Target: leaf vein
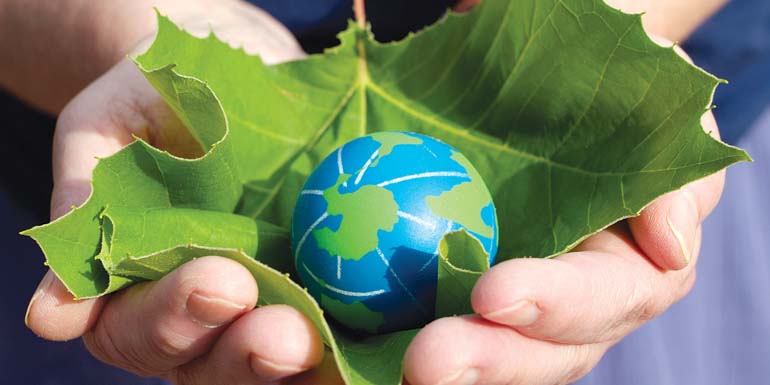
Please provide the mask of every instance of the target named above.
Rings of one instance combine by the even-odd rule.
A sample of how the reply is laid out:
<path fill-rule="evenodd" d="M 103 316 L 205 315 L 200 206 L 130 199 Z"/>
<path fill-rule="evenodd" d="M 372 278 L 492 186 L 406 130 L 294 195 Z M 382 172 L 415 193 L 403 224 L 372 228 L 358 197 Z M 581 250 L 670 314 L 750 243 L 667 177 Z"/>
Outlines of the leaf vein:
<path fill-rule="evenodd" d="M 547 14 L 545 18 L 535 31 L 528 36 L 525 45 L 508 74 L 503 84 L 498 91 L 494 99 L 471 125 L 471 128 L 477 127 L 496 106 L 502 95 L 508 92 L 512 84 L 511 80 L 517 78 L 514 76 L 516 72 L 526 56 L 532 44 L 540 34 L 544 27 L 553 15 L 560 1 L 557 1 Z M 469 86 L 461 95 L 459 99 L 463 98 L 470 88 Z M 448 111 L 448 109 L 444 109 L 442 114 Z"/>
<path fill-rule="evenodd" d="M 555 155 L 574 133 L 575 129 L 581 124 L 591 109 L 593 107 L 600 89 L 605 80 L 607 69 L 614 58 L 620 45 L 620 44 L 627 34 L 631 31 L 634 24 L 630 24 L 623 35 L 619 37 L 617 42 L 604 64 L 592 92 L 591 100 L 578 118 L 570 125 L 562 139 L 556 146 L 553 152 Z"/>

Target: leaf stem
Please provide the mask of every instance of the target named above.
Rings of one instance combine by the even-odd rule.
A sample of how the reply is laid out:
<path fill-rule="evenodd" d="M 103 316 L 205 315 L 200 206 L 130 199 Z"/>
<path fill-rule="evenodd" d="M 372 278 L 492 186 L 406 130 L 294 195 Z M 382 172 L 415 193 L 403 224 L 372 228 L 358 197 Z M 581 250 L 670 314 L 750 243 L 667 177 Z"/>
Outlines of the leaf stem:
<path fill-rule="evenodd" d="M 354 10 L 355 18 L 357 23 L 362 29 L 366 29 L 366 19 L 365 4 L 365 0 L 354 0 Z"/>

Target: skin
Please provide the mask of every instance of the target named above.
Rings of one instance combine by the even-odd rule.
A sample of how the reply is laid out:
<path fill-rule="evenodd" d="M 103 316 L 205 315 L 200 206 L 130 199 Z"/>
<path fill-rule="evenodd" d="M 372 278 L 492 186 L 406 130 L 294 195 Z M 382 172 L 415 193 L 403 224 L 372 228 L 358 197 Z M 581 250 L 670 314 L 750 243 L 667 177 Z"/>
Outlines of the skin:
<path fill-rule="evenodd" d="M 723 172 L 695 182 L 656 200 L 637 217 L 620 223 L 588 239 L 575 250 L 552 260 L 509 260 L 494 267 L 480 279 L 473 292 L 472 303 L 477 315 L 439 319 L 423 329 L 410 346 L 405 357 L 405 380 L 410 384 L 558 384 L 571 382 L 587 373 L 614 343 L 682 298 L 693 285 L 701 234 L 700 223 L 716 206 L 725 180 Z M 220 37 L 272 63 L 303 57 L 302 51 L 285 29 L 263 12 L 237 1 L 104 1 L 97 3 L 86 1 L 0 0 L 0 51 L 16 53 L 12 60 L 0 61 L 0 85 L 38 108 L 58 115 L 53 154 L 54 188 L 51 207 L 52 220 L 87 200 L 94 160 L 114 153 L 138 136 L 177 154 L 185 155 L 185 129 L 124 54 L 147 46 L 154 34 L 153 5 L 195 34 L 205 35 L 210 25 Z M 102 361 L 141 375 L 163 377 L 177 384 L 332 384 L 341 382 L 316 330 L 302 314 L 287 306 L 276 305 L 253 309 L 258 297 L 258 284 L 244 268 L 228 259 L 212 256 L 189 262 L 157 282 L 144 283 L 100 299 L 74 301 L 58 279 L 49 271 L 31 299 L 25 323 L 41 338 L 58 341 L 82 337 L 91 354 Z M 682 37 L 717 7 L 714 0 L 687 0 L 687 12 L 663 14 L 667 1 L 648 1 L 647 30 L 674 39 Z M 719 134 L 711 113 L 703 116 L 704 127 L 715 136 Z M 463 1 L 457 10 L 468 9 L 475 1 Z M 639 2 L 613 1 L 616 6 L 625 7 Z"/>

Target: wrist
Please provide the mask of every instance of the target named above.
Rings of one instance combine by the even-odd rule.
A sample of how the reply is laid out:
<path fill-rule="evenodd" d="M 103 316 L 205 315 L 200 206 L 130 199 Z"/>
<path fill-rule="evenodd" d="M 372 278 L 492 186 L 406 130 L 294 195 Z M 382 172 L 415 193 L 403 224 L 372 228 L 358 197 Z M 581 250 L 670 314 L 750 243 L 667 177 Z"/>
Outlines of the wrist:
<path fill-rule="evenodd" d="M 122 52 L 138 34 L 149 34 L 155 29 L 151 5 L 147 5 L 147 16 L 138 11 L 138 7 L 150 1 L 140 0 L 131 2 L 111 0 L 99 1 L 77 0 L 59 1 L 37 0 L 6 0 L 0 2 L 0 52 L 13 52 L 9 60 L 0 61 L 0 86 L 30 104 L 52 114 L 57 114 L 72 97 L 122 58 L 126 52 Z M 125 27 L 132 24 L 134 29 L 130 30 Z M 122 23 L 114 23 L 120 18 Z"/>
<path fill-rule="evenodd" d="M 91 2 L 83 7 L 74 23 L 77 27 L 76 38 L 84 44 L 80 44 L 81 55 L 89 62 L 79 69 L 83 72 L 81 76 L 92 80 L 105 72 L 128 54 L 132 47 L 142 39 L 154 33 L 156 28 L 153 10 L 154 1 L 140 0 L 136 1 L 105 1 Z"/>
<path fill-rule="evenodd" d="M 287 29 L 265 12 L 241 0 L 104 0 L 100 1 L 74 0 L 54 2 L 46 0 L 4 0 L 10 3 L 11 10 L 0 23 L 0 52 L 14 52 L 13 61 L 0 61 L 0 86 L 8 89 L 22 99 L 42 109 L 55 114 L 78 92 L 129 54 L 147 47 L 153 39 L 157 27 L 155 9 L 195 36 L 206 37 L 213 28 L 219 38 L 233 46 L 243 47 L 247 53 L 260 55 L 266 63 L 274 63 L 298 58 L 304 55 L 299 45 Z"/>

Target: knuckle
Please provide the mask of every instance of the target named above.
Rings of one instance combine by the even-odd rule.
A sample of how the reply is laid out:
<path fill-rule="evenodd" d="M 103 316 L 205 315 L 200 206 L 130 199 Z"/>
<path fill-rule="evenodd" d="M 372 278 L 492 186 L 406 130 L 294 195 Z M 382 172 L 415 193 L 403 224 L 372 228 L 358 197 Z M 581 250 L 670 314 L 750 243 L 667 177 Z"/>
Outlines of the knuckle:
<path fill-rule="evenodd" d="M 84 334 L 82 338 L 87 349 L 93 356 L 103 362 L 114 365 L 117 364 L 112 358 L 117 350 L 113 343 L 110 339 L 103 337 L 103 333 L 99 330 L 103 327 L 100 321 L 95 328 L 95 329 Z"/>
<path fill-rule="evenodd" d="M 166 362 L 173 361 L 187 350 L 191 343 L 190 339 L 182 336 L 168 328 L 160 325 L 151 328 L 147 334 L 145 340 L 145 344 L 147 347 L 148 355 L 158 362 Z"/>
<path fill-rule="evenodd" d="M 626 325 L 638 325 L 648 321 L 654 318 L 659 314 L 668 306 L 663 303 L 667 301 L 662 300 L 660 290 L 653 287 L 652 283 L 644 283 L 638 282 L 634 287 L 632 294 L 627 301 L 626 312 L 621 319 L 619 327 Z"/>
<path fill-rule="evenodd" d="M 663 311 L 662 307 L 659 300 L 655 298 L 647 298 L 637 303 L 635 307 L 633 307 L 629 315 L 629 320 L 633 323 L 643 323 L 649 321 L 655 317 Z"/>
<path fill-rule="evenodd" d="M 122 318 L 119 309 L 111 302 L 107 306 L 95 328 L 84 336 L 84 341 L 88 349 L 95 357 L 104 362 L 142 376 L 157 376 L 166 373 L 173 368 L 174 357 L 176 357 L 190 345 L 190 340 L 186 339 L 167 328 L 162 328 L 158 325 L 142 326 L 128 322 Z"/>
<path fill-rule="evenodd" d="M 575 382 L 589 373 L 598 363 L 606 350 L 595 345 L 578 345 L 571 348 L 571 356 L 571 367 L 567 369 L 563 384 L 570 384 Z"/>
<path fill-rule="evenodd" d="M 663 310 L 659 299 L 652 295 L 645 295 L 636 298 L 632 303 L 625 318 L 625 322 L 629 324 L 638 324 L 646 322 L 656 317 Z"/>
<path fill-rule="evenodd" d="M 87 333 L 82 337 L 87 348 L 92 355 L 101 361 L 139 375 L 152 375 L 153 373 L 147 371 L 145 367 L 130 354 L 127 354 L 125 347 L 120 346 L 119 339 L 114 330 L 107 323 L 102 321 L 97 324 L 93 331 Z"/>
<path fill-rule="evenodd" d="M 175 385 L 191 385 L 198 384 L 201 377 L 200 375 L 195 373 L 191 370 L 184 367 L 179 367 L 170 371 L 166 378 L 169 381 Z"/>

